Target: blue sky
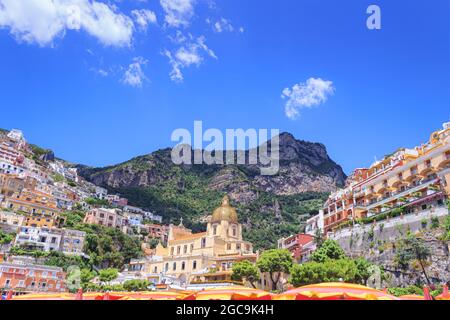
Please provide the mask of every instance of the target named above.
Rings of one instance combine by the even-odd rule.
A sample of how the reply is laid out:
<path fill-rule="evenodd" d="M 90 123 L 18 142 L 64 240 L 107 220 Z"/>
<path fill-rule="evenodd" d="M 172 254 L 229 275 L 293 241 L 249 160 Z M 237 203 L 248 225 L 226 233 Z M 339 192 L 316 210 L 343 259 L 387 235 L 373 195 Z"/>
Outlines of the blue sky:
<path fill-rule="evenodd" d="M 194 120 L 202 120 L 206 128 L 275 128 L 290 132 L 300 139 L 324 143 L 333 159 L 349 173 L 356 167 L 369 166 L 374 160 L 402 146 L 411 147 L 426 141 L 431 133 L 449 119 L 450 83 L 450 1 L 436 0 L 432 2 L 390 1 L 281 0 L 277 1 L 235 0 L 132 0 L 113 1 L 63 0 L 22 0 L 0 0 L 0 127 L 22 129 L 29 141 L 53 149 L 59 157 L 78 163 L 100 166 L 117 163 L 173 144 L 170 140 L 172 131 L 178 128 L 192 129 Z M 368 30 L 366 9 L 371 3 L 381 7 L 382 30 Z M 80 20 L 73 25 L 68 23 L 68 11 L 74 4 L 80 9 Z M 285 109 L 290 100 L 299 114 L 294 120 Z M 308 79 L 316 79 L 317 83 L 307 83 Z"/>

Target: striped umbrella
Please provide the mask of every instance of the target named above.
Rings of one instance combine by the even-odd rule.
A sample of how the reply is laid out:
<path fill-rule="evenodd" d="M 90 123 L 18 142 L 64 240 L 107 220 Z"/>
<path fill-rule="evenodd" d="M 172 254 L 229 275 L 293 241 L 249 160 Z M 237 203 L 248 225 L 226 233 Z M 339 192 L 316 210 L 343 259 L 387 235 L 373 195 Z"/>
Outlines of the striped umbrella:
<path fill-rule="evenodd" d="M 273 295 L 265 291 L 241 286 L 232 286 L 230 287 L 220 287 L 203 290 L 192 294 L 184 299 L 186 300 L 271 300 Z"/>
<path fill-rule="evenodd" d="M 360 285 L 355 284 L 339 283 L 325 283 L 314 285 L 310 285 L 291 290 L 277 296 L 273 300 L 399 300 L 398 298 L 382 291 Z"/>

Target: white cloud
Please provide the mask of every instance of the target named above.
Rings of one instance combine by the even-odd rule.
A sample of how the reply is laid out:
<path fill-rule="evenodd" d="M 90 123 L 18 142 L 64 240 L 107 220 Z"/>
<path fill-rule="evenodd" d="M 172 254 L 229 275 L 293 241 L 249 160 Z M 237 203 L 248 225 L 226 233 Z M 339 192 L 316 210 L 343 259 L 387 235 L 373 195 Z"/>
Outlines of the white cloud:
<path fill-rule="evenodd" d="M 334 94 L 335 89 L 334 89 L 332 81 L 328 81 L 317 78 L 310 78 L 304 83 L 295 84 L 292 88 L 285 88 L 282 93 L 282 99 L 288 99 L 285 106 L 285 113 L 288 118 L 295 119 L 300 115 L 300 110 L 304 108 L 310 108 L 326 102 L 329 96 Z"/>
<path fill-rule="evenodd" d="M 222 18 L 216 22 L 213 26 L 214 31 L 218 33 L 221 33 L 225 31 L 229 32 L 233 32 L 235 30 L 232 24 L 227 19 L 223 18 Z"/>
<path fill-rule="evenodd" d="M 190 21 L 194 15 L 194 4 L 195 0 L 160 0 L 161 7 L 162 7 L 165 13 L 165 21 L 169 27 L 189 27 Z"/>
<path fill-rule="evenodd" d="M 144 9 L 140 10 L 133 10 L 131 13 L 136 23 L 140 28 L 141 30 L 146 31 L 149 24 L 155 24 L 157 23 L 157 19 L 156 14 L 152 11 Z"/>
<path fill-rule="evenodd" d="M 64 37 L 67 30 L 83 30 L 100 41 L 103 45 L 121 47 L 130 45 L 133 37 L 133 22 L 129 17 L 119 12 L 116 6 L 96 1 L 85 0 L 0 0 L 0 28 L 7 28 L 16 39 L 28 43 L 36 43 L 42 46 L 52 46 L 55 39 Z"/>
<path fill-rule="evenodd" d="M 178 82 L 182 82 L 184 78 L 182 71 L 183 68 L 189 67 L 193 65 L 200 66 L 204 60 L 205 54 L 210 57 L 217 59 L 217 57 L 213 51 L 207 46 L 205 42 L 206 40 L 204 36 L 201 36 L 196 39 L 193 39 L 192 35 L 189 35 L 190 41 L 184 36 L 184 44 L 175 51 L 171 52 L 168 50 L 164 50 L 162 54 L 167 57 L 172 68 L 170 75 L 171 80 Z"/>
<path fill-rule="evenodd" d="M 148 63 L 148 60 L 145 59 L 141 57 L 135 57 L 132 62 L 128 67 L 128 68 L 125 72 L 122 82 L 125 84 L 135 87 L 141 88 L 142 87 L 144 82 L 148 80 L 143 71 L 142 67 Z"/>

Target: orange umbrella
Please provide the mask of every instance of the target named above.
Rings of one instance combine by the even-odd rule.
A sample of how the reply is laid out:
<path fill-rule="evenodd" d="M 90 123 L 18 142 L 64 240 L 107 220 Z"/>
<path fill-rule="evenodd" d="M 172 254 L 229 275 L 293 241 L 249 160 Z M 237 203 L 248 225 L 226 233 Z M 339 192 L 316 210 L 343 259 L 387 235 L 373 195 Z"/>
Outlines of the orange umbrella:
<path fill-rule="evenodd" d="M 279 295 L 273 299 L 277 300 L 399 300 L 398 298 L 385 292 L 364 286 L 355 284 L 339 283 L 321 283 L 323 284 L 310 285 L 291 290 Z"/>
<path fill-rule="evenodd" d="M 186 297 L 185 300 L 272 300 L 272 294 L 261 290 L 246 287 L 238 286 L 232 286 L 230 287 L 220 287 L 203 290 Z"/>

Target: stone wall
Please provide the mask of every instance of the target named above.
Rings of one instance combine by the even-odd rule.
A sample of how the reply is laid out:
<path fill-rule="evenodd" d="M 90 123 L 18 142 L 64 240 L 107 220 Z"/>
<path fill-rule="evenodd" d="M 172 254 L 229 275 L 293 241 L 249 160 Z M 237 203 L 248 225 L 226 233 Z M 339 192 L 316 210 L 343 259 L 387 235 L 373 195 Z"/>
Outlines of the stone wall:
<path fill-rule="evenodd" d="M 372 262 L 382 267 L 387 273 L 390 278 L 389 283 L 384 284 L 388 286 L 404 286 L 410 284 L 414 284 L 418 282 L 425 283 L 425 279 L 419 269 L 401 270 L 394 264 L 396 253 L 395 243 L 407 234 L 408 230 L 419 236 L 426 242 L 432 253 L 432 256 L 427 267 L 427 271 L 433 282 L 437 283 L 450 282 L 450 267 L 449 242 L 444 242 L 439 240 L 443 234 L 442 229 L 431 229 L 431 222 L 432 218 L 436 217 L 442 221 L 449 213 L 447 207 L 437 207 L 432 209 L 366 225 L 356 226 L 338 231 L 329 235 L 330 238 L 336 240 L 349 256 L 354 257 L 363 257 Z"/>

